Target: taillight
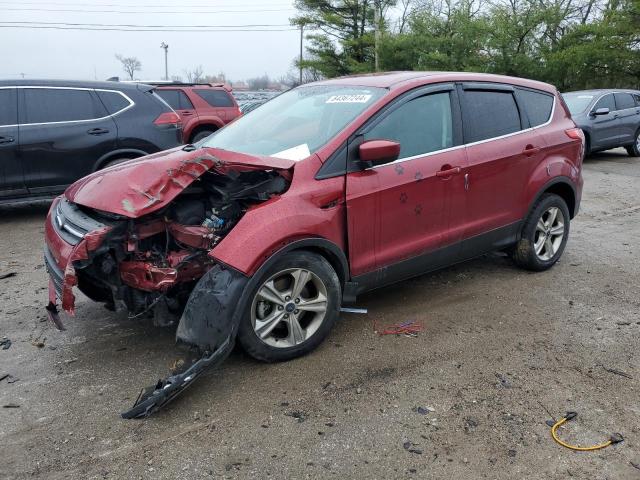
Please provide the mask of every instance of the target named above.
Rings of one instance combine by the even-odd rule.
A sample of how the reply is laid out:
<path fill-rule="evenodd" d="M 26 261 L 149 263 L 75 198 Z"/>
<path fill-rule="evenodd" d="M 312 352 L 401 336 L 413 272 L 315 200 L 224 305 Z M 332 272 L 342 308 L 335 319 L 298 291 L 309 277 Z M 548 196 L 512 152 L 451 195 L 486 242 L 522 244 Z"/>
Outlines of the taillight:
<path fill-rule="evenodd" d="M 584 141 L 584 135 L 583 131 L 579 128 L 571 128 L 573 129 L 569 129 L 565 130 L 565 132 L 568 137 L 573 139 L 578 140 Z"/>
<path fill-rule="evenodd" d="M 178 114 L 174 112 L 164 112 L 157 117 L 153 123 L 157 126 L 167 126 L 172 125 L 178 128 L 181 124 L 181 120 Z"/>

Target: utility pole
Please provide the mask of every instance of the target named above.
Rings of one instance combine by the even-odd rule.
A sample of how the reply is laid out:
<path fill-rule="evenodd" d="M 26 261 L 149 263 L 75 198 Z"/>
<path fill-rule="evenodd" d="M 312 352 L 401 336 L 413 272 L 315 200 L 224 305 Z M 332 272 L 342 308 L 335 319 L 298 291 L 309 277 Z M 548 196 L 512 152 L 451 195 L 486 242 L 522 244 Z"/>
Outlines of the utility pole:
<path fill-rule="evenodd" d="M 374 47 L 375 67 L 375 71 L 378 72 L 379 70 L 379 50 L 380 24 L 380 14 L 378 6 L 375 2 L 374 5 L 374 14 L 375 42 Z"/>
<path fill-rule="evenodd" d="M 303 58 L 303 35 L 304 25 L 302 22 L 300 25 L 300 42 L 299 63 L 299 84 L 302 84 L 303 80 L 303 68 L 302 64 Z"/>
<path fill-rule="evenodd" d="M 168 70 L 168 51 L 169 45 L 164 42 L 162 42 L 160 48 L 164 49 L 165 65 L 165 80 L 169 81 Z"/>

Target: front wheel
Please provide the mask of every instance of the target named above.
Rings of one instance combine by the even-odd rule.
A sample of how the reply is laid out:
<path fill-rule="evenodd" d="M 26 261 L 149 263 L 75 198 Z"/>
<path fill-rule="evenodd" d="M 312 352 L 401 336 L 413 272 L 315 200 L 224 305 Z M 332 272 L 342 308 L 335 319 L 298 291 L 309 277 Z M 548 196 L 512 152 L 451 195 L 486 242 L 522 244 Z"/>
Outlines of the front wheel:
<path fill-rule="evenodd" d="M 626 147 L 627 153 L 628 151 L 629 156 L 636 157 L 640 157 L 640 128 L 636 133 L 635 140 L 633 144 Z"/>
<path fill-rule="evenodd" d="M 566 202 L 560 196 L 553 194 L 544 194 L 536 203 L 523 225 L 521 238 L 513 250 L 512 257 L 516 265 L 529 270 L 540 271 L 548 269 L 555 264 L 562 255 L 568 239 L 570 223 L 570 214 Z"/>
<path fill-rule="evenodd" d="M 270 362 L 289 360 L 305 354 L 313 350 L 326 338 L 338 317 L 341 300 L 341 291 L 340 282 L 336 273 L 328 261 L 321 256 L 307 251 L 294 251 L 283 256 L 261 277 L 252 293 L 251 300 L 243 316 L 238 333 L 239 342 L 248 354 L 259 360 Z"/>
<path fill-rule="evenodd" d="M 192 138 L 190 143 L 196 143 L 212 134 L 214 132 L 206 129 L 195 134 Z"/>

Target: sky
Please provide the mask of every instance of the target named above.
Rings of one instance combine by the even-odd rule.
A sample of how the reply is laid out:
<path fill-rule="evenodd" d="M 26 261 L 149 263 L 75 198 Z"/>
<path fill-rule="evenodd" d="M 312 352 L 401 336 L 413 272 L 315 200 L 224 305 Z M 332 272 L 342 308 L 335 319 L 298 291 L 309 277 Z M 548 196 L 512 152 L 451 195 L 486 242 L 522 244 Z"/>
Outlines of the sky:
<path fill-rule="evenodd" d="M 289 25 L 289 19 L 296 14 L 292 0 L 138 0 L 134 2 L 123 0 L 0 0 L 0 40 L 4 53 L 0 67 L 0 78 L 45 78 L 103 80 L 113 76 L 126 77 L 115 54 L 139 58 L 143 69 L 135 75 L 142 80 L 158 80 L 164 78 L 164 51 L 160 46 L 162 42 L 168 43 L 168 64 L 170 76 L 178 75 L 186 79 L 185 71 L 201 65 L 205 74 L 225 73 L 228 79 L 236 81 L 267 74 L 277 79 L 291 70 L 299 52 L 299 32 Z M 142 31 L 70 30 L 71 25 L 82 28 L 140 29 L 139 26 L 155 26 Z M 155 29 L 169 30 L 185 25 L 197 32 L 149 31 Z M 16 26 L 57 27 L 53 28 L 13 28 Z M 253 31 L 228 31 L 248 28 Z M 288 31 L 255 31 L 283 29 Z M 203 29 L 227 31 L 202 31 Z M 129 27 L 112 25 L 134 25 Z"/>

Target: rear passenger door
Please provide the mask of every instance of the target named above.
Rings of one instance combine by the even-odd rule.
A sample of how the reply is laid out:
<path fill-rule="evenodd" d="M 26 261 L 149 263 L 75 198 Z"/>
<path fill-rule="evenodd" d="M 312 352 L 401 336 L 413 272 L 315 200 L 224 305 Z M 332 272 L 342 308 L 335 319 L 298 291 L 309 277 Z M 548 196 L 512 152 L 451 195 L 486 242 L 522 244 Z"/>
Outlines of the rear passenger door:
<path fill-rule="evenodd" d="M 4 197 L 13 197 L 23 195 L 26 193 L 21 162 L 18 156 L 18 150 L 19 136 L 17 114 L 17 92 L 15 87 L 3 88 L 0 89 L 0 200 Z"/>
<path fill-rule="evenodd" d="M 19 90 L 20 156 L 22 160 L 26 185 L 30 194 L 49 193 L 57 193 L 76 180 L 94 171 L 100 158 L 116 149 L 117 139 L 116 125 L 100 100 L 92 89 L 59 87 L 24 87 Z"/>
<path fill-rule="evenodd" d="M 616 112 L 619 122 L 619 144 L 629 144 L 634 141 L 636 132 L 640 126 L 640 106 L 636 106 L 634 98 L 630 93 L 620 92 L 622 93 L 615 93 L 614 95 L 616 106 Z"/>
<path fill-rule="evenodd" d="M 175 110 L 181 118 L 186 130 L 186 124 L 190 121 L 197 118 L 197 112 L 194 106 L 187 96 L 182 90 L 176 89 L 163 89 L 156 89 L 156 93 Z"/>
<path fill-rule="evenodd" d="M 468 83 L 462 85 L 460 89 L 463 120 L 464 140 L 466 144 L 467 162 L 466 182 L 467 188 L 466 205 L 464 209 L 466 219 L 465 238 L 475 240 L 466 244 L 468 249 L 475 250 L 463 252 L 463 256 L 471 256 L 479 250 L 486 251 L 498 246 L 517 230 L 525 201 L 525 189 L 532 172 L 542 159 L 542 139 L 535 131 L 521 132 L 529 126 L 526 116 L 521 115 L 514 88 L 510 86 L 497 84 Z M 548 116 L 553 102 L 553 97 L 549 97 Z"/>

